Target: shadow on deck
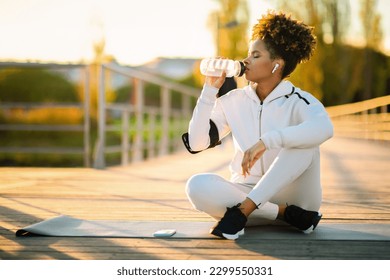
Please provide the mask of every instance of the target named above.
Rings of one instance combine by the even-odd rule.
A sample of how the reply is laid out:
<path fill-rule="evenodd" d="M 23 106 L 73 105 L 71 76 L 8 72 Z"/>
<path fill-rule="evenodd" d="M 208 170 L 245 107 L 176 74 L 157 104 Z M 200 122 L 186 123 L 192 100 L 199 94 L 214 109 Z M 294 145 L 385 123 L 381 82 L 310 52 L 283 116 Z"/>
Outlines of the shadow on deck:
<path fill-rule="evenodd" d="M 282 237 L 275 232 L 275 238 L 256 238 L 244 239 L 233 242 L 224 240 L 202 239 L 174 239 L 170 240 L 134 238 L 74 238 L 46 237 L 18 238 L 14 236 L 17 229 L 58 215 L 67 215 L 82 219 L 99 220 L 134 220 L 211 221 L 209 217 L 192 209 L 185 195 L 184 188 L 186 180 L 193 174 L 203 172 L 212 172 L 228 177 L 228 169 L 232 148 L 229 143 L 209 151 L 194 155 L 185 152 L 123 167 L 114 167 L 103 170 L 80 168 L 0 168 L 0 259 L 104 259 L 248 259 L 390 259 L 390 236 L 379 238 L 381 228 L 388 232 L 390 225 L 390 173 L 388 169 L 390 158 L 390 147 L 388 143 L 363 140 L 352 140 L 341 138 L 335 138 L 322 145 L 322 160 L 323 204 L 321 211 L 324 215 L 321 225 L 330 227 L 330 232 L 334 234 L 330 226 L 337 224 L 350 224 L 350 231 L 343 231 L 344 239 L 319 240 L 307 238 Z M 358 225 L 363 224 L 376 229 L 377 235 L 373 234 L 372 238 L 358 239 L 353 237 Z"/>

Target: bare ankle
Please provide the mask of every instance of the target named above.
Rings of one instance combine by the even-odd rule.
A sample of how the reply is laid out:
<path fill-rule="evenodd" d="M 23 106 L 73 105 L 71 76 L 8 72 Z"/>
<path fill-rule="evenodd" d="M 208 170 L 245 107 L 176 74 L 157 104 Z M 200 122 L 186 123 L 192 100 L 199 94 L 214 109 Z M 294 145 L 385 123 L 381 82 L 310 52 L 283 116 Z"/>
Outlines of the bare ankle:
<path fill-rule="evenodd" d="M 240 204 L 239 208 L 243 214 L 247 217 L 258 207 L 256 205 L 251 199 L 247 198 Z"/>
<path fill-rule="evenodd" d="M 287 206 L 285 205 L 279 205 L 278 216 L 277 214 L 277 219 L 282 220 L 284 220 L 284 216 L 285 210 Z"/>

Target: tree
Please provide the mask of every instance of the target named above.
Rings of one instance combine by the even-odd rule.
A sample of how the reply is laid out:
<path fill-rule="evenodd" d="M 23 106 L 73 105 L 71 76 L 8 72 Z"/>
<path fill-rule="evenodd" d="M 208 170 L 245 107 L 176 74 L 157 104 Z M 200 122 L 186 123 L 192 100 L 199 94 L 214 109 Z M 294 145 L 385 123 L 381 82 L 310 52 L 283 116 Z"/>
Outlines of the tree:
<path fill-rule="evenodd" d="M 290 80 L 295 84 L 305 90 L 310 92 L 321 100 L 324 95 L 322 86 L 324 82 L 324 74 L 322 68 L 323 61 L 325 60 L 324 43 L 323 36 L 324 32 L 321 25 L 323 17 L 323 8 L 318 1 L 312 0 L 296 0 L 292 5 L 292 1 L 284 0 L 277 0 L 278 7 L 287 13 L 290 13 L 292 17 L 304 21 L 308 26 L 313 26 L 317 39 L 317 43 L 316 50 L 312 58 L 306 63 L 298 65 L 296 69 L 291 75 Z M 306 9 L 302 9 L 302 7 L 306 7 Z"/>
<path fill-rule="evenodd" d="M 384 94 L 388 75 L 388 68 L 385 55 L 376 51 L 382 39 L 382 33 L 380 25 L 380 16 L 375 12 L 377 0 L 361 0 L 361 12 L 362 28 L 367 47 L 363 50 L 356 47 L 348 46 L 346 39 L 350 21 L 350 0 L 298 0 L 293 2 L 286 0 L 275 0 L 281 9 L 291 13 L 296 18 L 301 19 L 310 25 L 314 26 L 318 41 L 316 53 L 308 63 L 298 66 L 290 79 L 299 86 L 313 93 L 322 100 L 325 105 L 334 105 L 367 99 Z"/>
<path fill-rule="evenodd" d="M 75 102 L 78 100 L 76 88 L 72 83 L 65 79 L 62 75 L 39 68 L 24 68 L 20 69 L 5 69 L 0 71 L 0 97 L 0 102 Z"/>
<path fill-rule="evenodd" d="M 247 32 L 249 24 L 249 12 L 247 2 L 246 0 L 217 0 L 220 5 L 220 10 L 212 13 L 209 18 L 209 25 L 214 31 L 214 35 L 216 43 L 216 55 L 226 57 L 233 59 L 241 59 L 246 56 L 248 48 L 248 39 Z"/>
<path fill-rule="evenodd" d="M 324 15 L 322 17 L 322 21 L 323 29 L 328 27 L 329 31 L 326 33 L 324 29 L 323 31 L 324 38 L 327 44 L 338 45 L 343 44 L 343 40 L 348 30 L 349 25 L 350 21 L 350 4 L 349 0 L 323 0 L 322 3 L 324 11 Z"/>
<path fill-rule="evenodd" d="M 246 0 L 215 0 L 219 3 L 220 9 L 216 11 L 214 11 L 209 15 L 208 24 L 214 35 L 216 52 L 215 56 L 219 56 L 237 60 L 241 60 L 247 56 L 248 46 L 248 34 L 247 34 L 249 23 L 249 10 Z M 235 84 L 237 81 L 240 86 L 242 86 L 247 82 L 242 78 L 227 78 L 226 83 L 226 91 L 232 89 L 229 84 Z M 195 70 L 193 76 L 197 86 L 201 86 L 203 83 L 203 77 L 197 69 L 199 69 L 199 64 L 195 64 Z"/>
<path fill-rule="evenodd" d="M 106 40 L 102 37 L 94 42 L 93 43 L 94 57 L 93 61 L 89 65 L 89 83 L 91 106 L 91 110 L 90 115 L 93 121 L 95 121 L 97 117 L 98 91 L 99 82 L 100 76 L 99 77 L 100 66 L 104 63 L 109 63 L 115 61 L 114 57 L 105 53 Z M 115 99 L 115 94 L 111 86 L 111 74 L 108 70 L 104 72 L 105 85 L 106 101 L 110 102 Z M 80 86 L 80 92 L 84 92 L 84 82 Z"/>
<path fill-rule="evenodd" d="M 73 103 L 79 101 L 76 86 L 69 81 L 62 75 L 52 70 L 48 70 L 38 67 L 32 67 L 30 68 L 8 68 L 0 70 L 0 102 L 21 103 Z M 79 109 L 71 108 L 29 108 L 27 109 L 14 107 L 0 112 L 0 120 L 6 123 L 24 123 L 67 124 L 74 124 L 79 123 L 82 118 L 82 113 Z"/>
<path fill-rule="evenodd" d="M 377 0 L 361 0 L 361 8 L 360 13 L 363 31 L 363 34 L 365 42 L 366 48 L 370 48 L 376 50 L 377 50 L 381 43 L 383 38 L 383 33 L 381 29 L 381 17 L 376 10 Z"/>
<path fill-rule="evenodd" d="M 360 13 L 362 21 L 363 33 L 365 41 L 364 58 L 364 88 L 361 94 L 360 98 L 364 100 L 372 98 L 374 96 L 373 93 L 374 57 L 373 50 L 377 49 L 381 42 L 383 34 L 380 25 L 381 17 L 376 11 L 376 0 L 361 0 L 361 9 Z"/>

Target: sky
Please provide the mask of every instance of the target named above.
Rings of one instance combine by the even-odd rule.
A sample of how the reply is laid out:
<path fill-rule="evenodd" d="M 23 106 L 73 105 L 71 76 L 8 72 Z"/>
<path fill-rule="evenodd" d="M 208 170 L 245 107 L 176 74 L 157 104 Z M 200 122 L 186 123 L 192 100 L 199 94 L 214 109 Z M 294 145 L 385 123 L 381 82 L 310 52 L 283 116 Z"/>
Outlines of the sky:
<path fill-rule="evenodd" d="M 93 42 L 98 40 L 104 36 L 106 43 L 106 53 L 112 55 L 120 63 L 130 65 L 137 65 L 152 60 L 156 57 L 207 57 L 215 55 L 212 33 L 207 24 L 209 15 L 212 11 L 218 9 L 217 1 L 212 0 L 38 0 L 0 0 L 0 61 L 33 61 L 70 63 L 87 62 L 93 58 Z M 250 19 L 251 25 L 263 14 L 269 9 L 274 7 L 266 0 L 247 0 L 251 11 Z M 386 52 L 390 54 L 390 16 L 383 14 L 382 19 L 383 31 L 387 32 L 385 46 Z M 390 10 L 390 0 L 378 0 L 378 9 L 384 13 Z M 356 31 L 352 31 L 353 38 L 360 38 Z M 359 29 L 357 23 L 352 23 L 352 29 Z M 359 0 L 350 0 L 355 3 Z"/>

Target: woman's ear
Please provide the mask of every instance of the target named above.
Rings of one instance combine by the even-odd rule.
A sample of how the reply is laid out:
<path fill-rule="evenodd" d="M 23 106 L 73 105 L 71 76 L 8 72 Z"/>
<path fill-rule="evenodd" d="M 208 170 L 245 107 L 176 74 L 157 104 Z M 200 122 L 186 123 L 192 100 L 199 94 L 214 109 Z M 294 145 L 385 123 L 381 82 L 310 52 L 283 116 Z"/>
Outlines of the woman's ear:
<path fill-rule="evenodd" d="M 272 70 L 272 74 L 274 74 L 278 69 L 282 69 L 284 65 L 284 61 L 281 59 L 276 59 L 274 62 L 274 66 Z"/>

